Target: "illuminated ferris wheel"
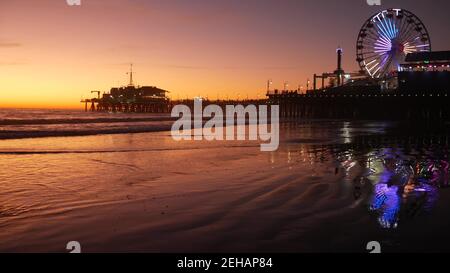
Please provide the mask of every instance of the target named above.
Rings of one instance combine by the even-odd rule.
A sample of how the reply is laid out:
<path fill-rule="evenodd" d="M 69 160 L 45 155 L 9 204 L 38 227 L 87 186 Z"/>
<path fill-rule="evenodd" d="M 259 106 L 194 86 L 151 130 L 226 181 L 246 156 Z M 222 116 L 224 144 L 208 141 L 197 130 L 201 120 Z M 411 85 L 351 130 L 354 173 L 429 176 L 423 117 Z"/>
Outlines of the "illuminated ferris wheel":
<path fill-rule="evenodd" d="M 412 13 L 406 10 L 400 9 L 389 9 L 378 13 L 366 21 L 360 31 L 357 42 L 357 60 L 360 66 L 361 70 L 373 78 L 386 78 L 394 75 L 399 69 L 399 65 L 404 61 L 407 54 L 415 52 L 427 51 L 431 51 L 431 41 L 427 29 L 420 19 Z"/>

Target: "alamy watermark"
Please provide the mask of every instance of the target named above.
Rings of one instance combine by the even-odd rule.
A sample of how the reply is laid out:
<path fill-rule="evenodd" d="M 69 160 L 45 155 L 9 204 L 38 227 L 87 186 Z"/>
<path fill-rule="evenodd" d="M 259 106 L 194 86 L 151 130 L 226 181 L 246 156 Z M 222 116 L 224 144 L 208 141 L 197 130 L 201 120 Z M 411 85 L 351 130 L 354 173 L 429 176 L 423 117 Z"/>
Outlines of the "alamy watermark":
<path fill-rule="evenodd" d="M 381 0 L 366 0 L 367 4 L 371 6 L 375 6 L 373 5 L 380 6 L 381 4 Z"/>
<path fill-rule="evenodd" d="M 77 241 L 72 241 L 68 242 L 66 246 L 66 250 L 69 250 L 71 254 L 72 253 L 81 253 L 81 244 Z"/>
<path fill-rule="evenodd" d="M 80 6 L 81 4 L 81 0 L 66 0 L 67 5 L 72 6 Z"/>
<path fill-rule="evenodd" d="M 371 252 L 368 253 L 375 254 L 380 254 L 382 252 L 381 249 L 381 244 L 377 241 L 372 241 L 368 243 L 366 247 L 367 250 Z"/>
<path fill-rule="evenodd" d="M 194 99 L 194 114 L 188 105 L 176 105 L 172 110 L 171 116 L 179 118 L 172 126 L 171 134 L 174 140 L 179 141 L 185 140 L 230 141 L 240 140 L 259 141 L 265 142 L 260 145 L 262 152 L 269 152 L 276 151 L 279 146 L 279 105 L 270 105 L 270 117 L 268 116 L 269 112 L 269 106 L 265 105 L 250 105 L 246 106 L 240 105 L 225 105 L 225 114 L 222 107 L 214 104 L 208 105 L 203 109 L 203 103 L 202 99 Z M 204 118 L 210 118 L 208 121 L 204 122 Z M 246 132 L 248 128 L 248 135 Z"/>

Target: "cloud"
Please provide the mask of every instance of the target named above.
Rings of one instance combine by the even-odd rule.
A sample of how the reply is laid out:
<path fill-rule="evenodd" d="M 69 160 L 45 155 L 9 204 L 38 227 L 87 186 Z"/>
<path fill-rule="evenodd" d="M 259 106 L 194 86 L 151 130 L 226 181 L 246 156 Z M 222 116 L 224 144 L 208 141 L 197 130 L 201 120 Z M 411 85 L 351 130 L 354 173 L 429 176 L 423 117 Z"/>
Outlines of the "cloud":
<path fill-rule="evenodd" d="M 22 45 L 21 43 L 15 42 L 10 42 L 0 41 L 0 48 L 10 48 L 21 47 Z"/>
<path fill-rule="evenodd" d="M 131 63 L 132 64 L 134 65 L 138 64 L 138 63 L 131 61 L 127 62 L 123 62 L 113 63 L 108 63 L 105 65 L 110 66 L 125 66 L 129 67 Z"/>
<path fill-rule="evenodd" d="M 26 63 L 27 62 L 22 62 L 16 61 L 18 62 L 0 62 L 0 66 L 12 66 L 25 65 Z"/>
<path fill-rule="evenodd" d="M 302 67 L 298 66 L 268 66 L 264 67 L 261 67 L 261 69 L 266 70 L 295 70 L 302 69 Z"/>
<path fill-rule="evenodd" d="M 148 66 L 167 69 L 186 70 L 298 70 L 303 68 L 300 66 L 264 66 L 246 65 L 232 66 L 206 66 L 183 64 L 172 64 L 150 63 L 142 62 L 144 63 L 134 62 L 126 62 L 110 63 L 106 65 L 113 66 L 123 66 L 129 67 L 130 63 L 133 63 L 136 67 L 143 66 Z"/>
<path fill-rule="evenodd" d="M 162 65 L 162 67 L 177 69 L 195 70 L 204 70 L 213 69 L 211 68 L 201 66 L 197 66 L 181 65 Z"/>
<path fill-rule="evenodd" d="M 160 65 L 160 67 L 171 68 L 176 69 L 197 70 L 297 70 L 302 68 L 299 66 L 252 66 L 248 65 L 234 66 L 219 66 L 215 67 L 201 66 L 179 65 Z"/>

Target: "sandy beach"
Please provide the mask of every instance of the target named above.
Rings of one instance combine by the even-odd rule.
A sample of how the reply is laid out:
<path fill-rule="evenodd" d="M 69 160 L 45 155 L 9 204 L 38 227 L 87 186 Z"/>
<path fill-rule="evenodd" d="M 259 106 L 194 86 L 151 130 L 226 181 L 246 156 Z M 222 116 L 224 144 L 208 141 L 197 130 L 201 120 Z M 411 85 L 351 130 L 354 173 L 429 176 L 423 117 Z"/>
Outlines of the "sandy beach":
<path fill-rule="evenodd" d="M 421 253 L 450 252 L 450 36 L 448 32 L 450 1 L 393 1 L 231 0 L 72 0 L 0 1 L 0 254 L 21 253 L 143 253 L 146 268 L 161 267 L 181 271 L 279 271 L 290 266 L 304 268 L 299 253 Z M 339 264 L 327 261 L 322 264 L 350 266 L 340 260 Z M 216 254 L 226 259 L 207 258 Z"/>
<path fill-rule="evenodd" d="M 450 201 L 441 197 L 430 214 L 421 213 L 413 217 L 400 217 L 399 228 L 390 230 L 382 228 L 377 221 L 377 214 L 368 210 L 382 168 L 373 163 L 374 170 L 369 175 L 365 160 L 358 157 L 358 152 L 348 147 L 359 134 L 383 135 L 385 124 L 351 124 L 334 121 L 321 123 L 288 124 L 282 126 L 282 142 L 278 152 L 262 153 L 257 142 L 209 142 L 205 141 L 175 142 L 167 132 L 7 140 L 0 141 L 2 171 L 0 177 L 0 196 L 3 201 L 0 208 L 0 251 L 5 252 L 65 252 L 68 241 L 79 241 L 84 252 L 337 252 L 365 252 L 367 242 L 377 240 L 384 242 L 388 251 L 414 250 L 414 240 L 418 240 L 416 232 L 422 233 L 420 249 L 427 249 L 426 237 L 447 236 L 442 228 L 449 225 L 439 215 L 448 212 Z M 434 250 L 448 246 L 436 246 L 436 242 L 427 244 Z M 361 154 L 368 154 L 362 148 Z"/>

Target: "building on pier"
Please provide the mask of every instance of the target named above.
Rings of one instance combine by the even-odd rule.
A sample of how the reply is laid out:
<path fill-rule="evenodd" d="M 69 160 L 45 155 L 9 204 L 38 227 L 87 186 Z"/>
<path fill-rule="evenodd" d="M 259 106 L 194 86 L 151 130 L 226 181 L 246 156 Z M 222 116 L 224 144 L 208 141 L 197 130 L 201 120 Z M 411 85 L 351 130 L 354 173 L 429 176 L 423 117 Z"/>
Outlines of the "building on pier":
<path fill-rule="evenodd" d="M 102 95 L 100 91 L 91 91 L 91 93 L 97 93 L 99 97 L 90 99 L 82 100 L 85 105 L 85 111 L 95 111 L 118 112 L 158 113 L 167 113 L 170 109 L 170 100 L 167 95 L 170 92 L 153 86 L 135 86 L 133 82 L 133 70 L 131 65 L 131 69 L 129 73 L 130 80 L 127 86 L 111 88 L 109 92 Z"/>
<path fill-rule="evenodd" d="M 346 73 L 342 67 L 342 49 L 338 48 L 337 53 L 337 69 L 333 72 L 327 72 L 314 75 L 313 90 L 307 90 L 306 94 L 296 91 L 268 91 L 267 97 L 270 104 L 280 104 L 280 116 L 288 118 L 325 118 L 397 120 L 404 120 L 450 121 L 450 51 L 435 52 L 431 51 L 431 41 L 427 29 L 421 20 L 409 11 L 401 9 L 388 9 L 375 14 L 364 23 L 357 37 L 356 55 L 360 70 L 354 73 Z M 321 80 L 320 88 L 317 80 Z"/>
<path fill-rule="evenodd" d="M 398 74 L 399 92 L 405 93 L 412 92 L 419 92 L 422 90 L 428 90 L 433 93 L 438 93 L 450 90 L 450 51 L 440 51 L 438 52 L 421 52 L 408 54 L 406 58 L 405 63 L 401 64 Z"/>

